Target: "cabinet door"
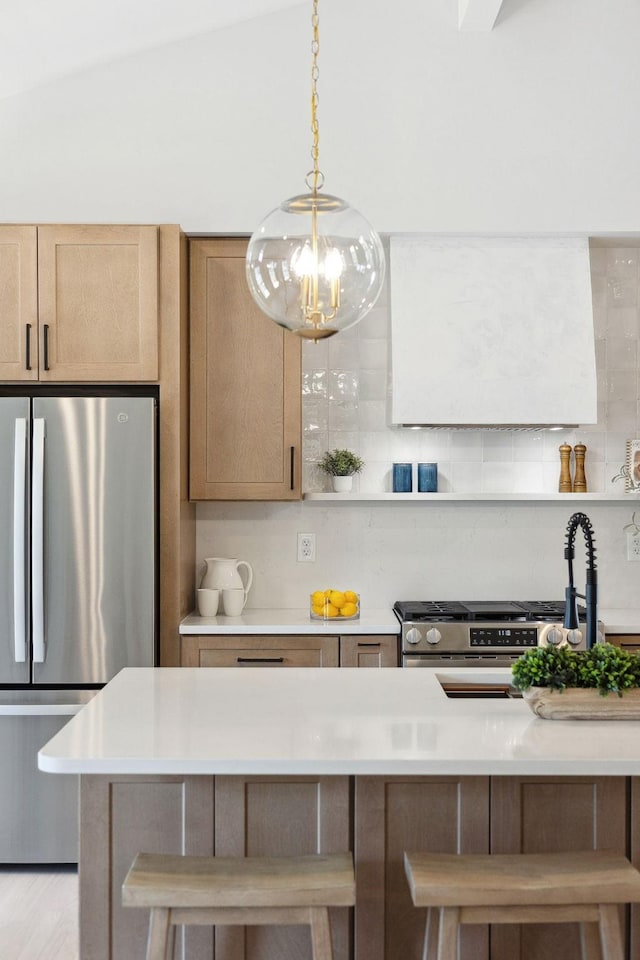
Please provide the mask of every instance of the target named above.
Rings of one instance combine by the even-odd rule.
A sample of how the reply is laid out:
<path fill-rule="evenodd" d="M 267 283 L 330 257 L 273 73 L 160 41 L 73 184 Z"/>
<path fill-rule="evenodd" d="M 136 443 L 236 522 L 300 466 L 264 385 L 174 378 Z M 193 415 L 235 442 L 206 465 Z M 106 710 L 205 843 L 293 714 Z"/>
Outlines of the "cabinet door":
<path fill-rule="evenodd" d="M 421 960 L 424 939 L 426 911 L 413 906 L 405 874 L 403 859 L 405 851 L 424 851 L 438 853 L 489 853 L 489 777 L 383 777 L 356 777 L 355 797 L 356 910 L 355 915 L 355 960 Z M 488 926 L 469 926 L 461 929 L 460 960 L 488 960 Z M 423 738 L 426 750 L 433 734 L 428 724 L 407 723 L 407 730 L 398 730 L 398 736 Z"/>
<path fill-rule="evenodd" d="M 187 667 L 337 667 L 339 663 L 339 637 L 289 636 L 222 636 L 204 635 L 200 636 L 181 636 L 181 665 Z"/>
<path fill-rule="evenodd" d="M 349 777 L 292 776 L 286 777 L 235 777 L 217 776 L 215 787 L 215 853 L 219 856 L 292 856 L 350 851 L 350 818 Z M 312 960 L 309 929 L 303 926 L 263 927 L 219 927 L 216 931 L 215 960 Z M 331 910 L 331 921 L 335 960 L 348 960 L 350 953 L 351 911 L 345 907 Z"/>
<path fill-rule="evenodd" d="M 0 380 L 19 381 L 38 380 L 37 282 L 37 234 L 35 226 L 0 225 Z"/>
<path fill-rule="evenodd" d="M 40 330 L 40 381 L 152 381 L 158 379 L 158 232 L 155 226 L 101 225 L 58 225 L 38 227 L 39 326 Z"/>
<path fill-rule="evenodd" d="M 123 960 L 129 958 L 144 957 L 149 917 L 148 911 L 121 907 L 121 886 L 127 871 L 138 852 L 213 856 L 213 777 L 146 776 L 83 776 L 81 780 L 80 899 L 80 956 L 86 960 Z M 213 933 L 210 927 L 192 927 L 177 936 L 176 960 L 213 960 Z"/>
<path fill-rule="evenodd" d="M 293 500 L 301 498 L 301 341 L 266 317 L 251 298 L 245 276 L 246 240 L 192 240 L 190 246 L 191 270 L 191 352 L 190 493 L 191 500 Z"/>
<path fill-rule="evenodd" d="M 619 647 L 632 653 L 636 653 L 640 652 L 640 634 L 606 634 L 606 641 L 609 643 Z"/>
<path fill-rule="evenodd" d="M 572 852 L 587 850 L 607 850 L 626 855 L 628 822 L 625 777 L 518 777 L 492 778 L 491 833 L 491 853 L 527 853 Z M 577 957 L 581 956 L 578 924 L 494 925 L 491 929 L 491 960 L 547 960 L 551 957 Z"/>
<path fill-rule="evenodd" d="M 387 667 L 397 667 L 399 662 L 398 657 L 398 638 L 394 636 L 365 636 L 349 635 L 340 637 L 340 667 L 376 668 Z"/>

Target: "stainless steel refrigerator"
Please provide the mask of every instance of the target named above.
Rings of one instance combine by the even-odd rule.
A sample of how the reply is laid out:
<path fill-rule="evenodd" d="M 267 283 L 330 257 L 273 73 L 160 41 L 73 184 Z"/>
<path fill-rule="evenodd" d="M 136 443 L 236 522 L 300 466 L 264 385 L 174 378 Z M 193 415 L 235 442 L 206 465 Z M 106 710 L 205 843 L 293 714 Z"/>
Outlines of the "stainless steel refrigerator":
<path fill-rule="evenodd" d="M 77 778 L 44 774 L 37 769 L 37 751 L 96 691 L 125 666 L 153 666 L 156 646 L 156 397 L 131 395 L 43 395 L 35 394 L 0 396 L 0 711 L 0 863 L 77 862 Z"/>

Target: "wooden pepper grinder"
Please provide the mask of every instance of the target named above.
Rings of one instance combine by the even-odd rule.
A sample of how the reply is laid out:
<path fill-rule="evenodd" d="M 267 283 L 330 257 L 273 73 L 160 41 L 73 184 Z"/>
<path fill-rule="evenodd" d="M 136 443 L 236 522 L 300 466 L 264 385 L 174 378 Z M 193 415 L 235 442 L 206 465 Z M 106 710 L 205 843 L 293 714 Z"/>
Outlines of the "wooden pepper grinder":
<path fill-rule="evenodd" d="M 587 484 L 584 464 L 585 466 L 586 445 L 579 443 L 574 446 L 575 462 L 575 472 L 573 484 L 573 492 L 580 493 L 587 493 Z"/>
<path fill-rule="evenodd" d="M 559 446 L 561 471 L 560 472 L 559 485 L 558 489 L 560 493 L 568 493 L 572 492 L 572 484 L 570 468 L 571 445 L 564 443 Z"/>

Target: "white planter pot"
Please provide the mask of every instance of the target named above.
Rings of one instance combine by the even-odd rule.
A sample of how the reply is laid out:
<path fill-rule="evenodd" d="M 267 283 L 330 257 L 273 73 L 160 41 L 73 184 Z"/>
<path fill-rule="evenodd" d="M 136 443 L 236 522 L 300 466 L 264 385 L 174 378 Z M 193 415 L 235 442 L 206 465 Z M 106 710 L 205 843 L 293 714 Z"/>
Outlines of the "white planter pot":
<path fill-rule="evenodd" d="M 332 479 L 334 492 L 344 493 L 347 492 L 351 492 L 353 487 L 353 476 L 333 476 Z"/>

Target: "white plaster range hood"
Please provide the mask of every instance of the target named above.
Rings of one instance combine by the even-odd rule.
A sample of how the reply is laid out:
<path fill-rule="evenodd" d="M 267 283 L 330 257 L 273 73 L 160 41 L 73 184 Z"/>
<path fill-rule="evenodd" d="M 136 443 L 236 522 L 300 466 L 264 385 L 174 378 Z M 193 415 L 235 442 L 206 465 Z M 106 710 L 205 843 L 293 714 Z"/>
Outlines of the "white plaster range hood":
<path fill-rule="evenodd" d="M 450 428 L 530 428 L 597 423 L 596 373 L 588 238 L 474 237 L 430 237 L 412 235 L 390 237 L 390 270 L 392 377 L 391 421 L 396 425 Z"/>

